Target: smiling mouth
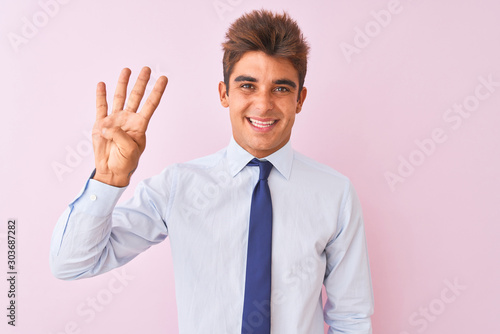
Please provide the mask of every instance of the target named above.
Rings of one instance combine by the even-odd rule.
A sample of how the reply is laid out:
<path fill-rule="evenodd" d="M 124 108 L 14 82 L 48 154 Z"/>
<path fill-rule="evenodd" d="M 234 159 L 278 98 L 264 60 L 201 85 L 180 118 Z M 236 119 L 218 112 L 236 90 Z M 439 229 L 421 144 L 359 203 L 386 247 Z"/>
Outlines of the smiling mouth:
<path fill-rule="evenodd" d="M 254 126 L 261 129 L 268 128 L 275 124 L 277 121 L 278 120 L 267 121 L 265 122 L 256 120 L 256 119 L 251 118 L 247 118 L 250 123 Z"/>

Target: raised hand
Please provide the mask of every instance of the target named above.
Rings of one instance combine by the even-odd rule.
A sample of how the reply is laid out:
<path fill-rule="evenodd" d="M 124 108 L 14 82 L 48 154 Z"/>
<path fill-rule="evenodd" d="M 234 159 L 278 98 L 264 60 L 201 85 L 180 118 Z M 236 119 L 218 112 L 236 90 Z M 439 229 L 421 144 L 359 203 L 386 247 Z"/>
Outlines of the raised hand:
<path fill-rule="evenodd" d="M 102 82 L 98 83 L 96 91 L 96 120 L 92 133 L 96 172 L 93 179 L 118 187 L 127 186 L 133 173 L 137 167 L 140 156 L 145 149 L 146 141 L 145 133 L 151 117 L 158 106 L 168 81 L 165 76 L 161 76 L 156 82 L 152 91 L 139 112 L 137 112 L 151 74 L 150 68 L 144 67 L 141 71 L 126 103 L 127 87 L 131 72 L 127 67 L 121 71 L 113 100 L 112 112 L 108 115 L 108 105 L 106 97 L 106 85 Z"/>

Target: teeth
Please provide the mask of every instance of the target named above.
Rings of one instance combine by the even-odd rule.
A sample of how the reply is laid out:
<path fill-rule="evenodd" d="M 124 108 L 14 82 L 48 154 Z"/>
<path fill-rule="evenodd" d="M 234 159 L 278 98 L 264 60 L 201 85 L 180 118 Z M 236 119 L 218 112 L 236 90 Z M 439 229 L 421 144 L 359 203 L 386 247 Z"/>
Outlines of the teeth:
<path fill-rule="evenodd" d="M 269 127 L 270 126 L 276 122 L 276 120 L 265 122 L 263 122 L 250 118 L 249 119 L 254 126 L 261 128 Z"/>

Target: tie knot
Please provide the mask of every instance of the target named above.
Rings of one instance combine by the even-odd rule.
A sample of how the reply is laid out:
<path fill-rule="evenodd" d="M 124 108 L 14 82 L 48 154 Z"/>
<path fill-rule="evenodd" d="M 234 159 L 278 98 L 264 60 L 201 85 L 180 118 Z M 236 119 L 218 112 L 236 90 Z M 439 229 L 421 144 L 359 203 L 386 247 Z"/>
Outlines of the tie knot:
<path fill-rule="evenodd" d="M 256 166 L 258 165 L 260 169 L 259 180 L 267 180 L 269 176 L 271 170 L 273 166 L 269 161 L 262 161 L 255 158 L 248 163 L 249 166 Z"/>

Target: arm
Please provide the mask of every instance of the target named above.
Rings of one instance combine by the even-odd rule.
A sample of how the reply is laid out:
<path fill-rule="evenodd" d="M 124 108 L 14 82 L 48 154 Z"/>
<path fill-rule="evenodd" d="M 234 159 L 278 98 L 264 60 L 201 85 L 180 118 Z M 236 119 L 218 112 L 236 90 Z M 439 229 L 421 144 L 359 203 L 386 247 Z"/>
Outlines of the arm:
<path fill-rule="evenodd" d="M 325 321 L 330 327 L 328 333 L 333 334 L 339 333 L 362 334 L 372 334 L 370 317 L 373 312 L 373 297 L 364 228 L 360 203 L 352 186 L 349 181 L 346 191 L 339 216 L 336 234 L 326 246 L 327 265 L 324 282 L 327 295 L 327 300 L 324 310 Z"/>
<path fill-rule="evenodd" d="M 165 171 L 159 175 L 141 182 L 138 186 L 133 197 L 122 205 L 114 206 L 125 188 L 119 188 L 107 185 L 93 179 L 89 179 L 80 196 L 71 203 L 59 219 L 53 233 L 50 254 L 50 264 L 53 274 L 58 278 L 68 280 L 95 276 L 127 263 L 139 254 L 153 245 L 163 241 L 167 236 L 166 219 L 168 215 L 167 208 L 167 201 L 173 198 L 170 189 L 169 171 Z"/>
<path fill-rule="evenodd" d="M 62 279 L 71 279 L 91 276 L 108 271 L 129 261 L 138 254 L 166 237 L 165 212 L 153 203 L 163 203 L 168 196 L 168 188 L 159 175 L 156 180 L 141 183 L 134 197 L 123 207 L 114 208 L 120 196 L 127 185 L 145 147 L 145 134 L 150 118 L 158 105 L 167 83 L 166 77 L 159 78 L 140 112 L 137 111 L 150 76 L 150 68 L 144 67 L 141 72 L 125 107 L 126 92 L 130 73 L 129 69 L 122 70 L 115 94 L 112 112 L 108 115 L 105 84 L 101 82 L 97 85 L 96 99 L 97 115 L 92 134 L 94 147 L 96 170 L 78 198 L 70 204 L 57 223 L 52 238 L 50 263 L 54 275 Z"/>

